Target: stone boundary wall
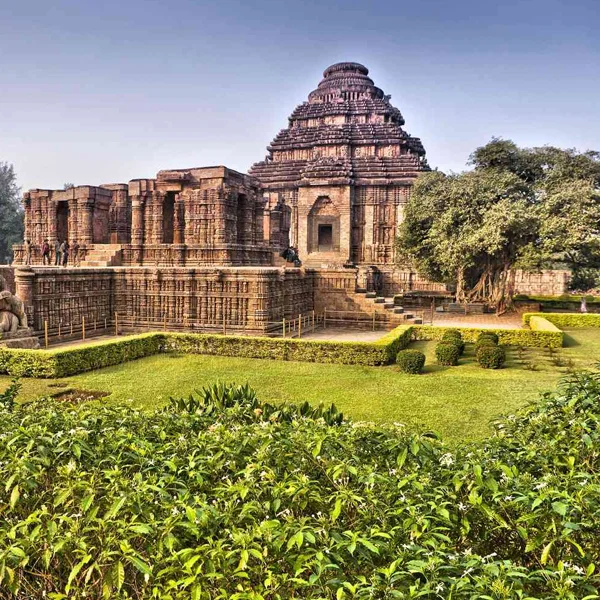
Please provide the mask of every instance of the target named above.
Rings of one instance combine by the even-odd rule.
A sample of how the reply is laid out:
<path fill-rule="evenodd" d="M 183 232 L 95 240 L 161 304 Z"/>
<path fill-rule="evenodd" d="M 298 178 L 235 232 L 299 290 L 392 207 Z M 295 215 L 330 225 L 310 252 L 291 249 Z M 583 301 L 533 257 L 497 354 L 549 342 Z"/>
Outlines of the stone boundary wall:
<path fill-rule="evenodd" d="M 11 293 L 15 294 L 15 286 L 14 267 L 7 265 L 0 265 L 0 276 L 2 276 L 6 282 L 7 288 Z"/>
<path fill-rule="evenodd" d="M 55 335 L 60 327 L 63 335 L 68 334 L 72 327 L 79 332 L 84 317 L 87 330 L 114 323 L 116 314 L 121 328 L 146 329 L 178 328 L 194 331 L 264 334 L 279 332 L 281 321 L 309 313 L 314 309 L 313 274 L 302 269 L 235 267 L 186 268 L 182 267 L 161 268 L 139 267 L 77 268 L 47 268 L 26 267 L 16 270 L 17 293 L 24 301 L 31 325 L 36 332 L 41 333 L 47 320 L 51 336 Z"/>
<path fill-rule="evenodd" d="M 516 269 L 514 283 L 514 294 L 558 296 L 567 293 L 571 275 L 570 271 L 566 270 L 546 270 L 539 272 L 528 272 Z"/>

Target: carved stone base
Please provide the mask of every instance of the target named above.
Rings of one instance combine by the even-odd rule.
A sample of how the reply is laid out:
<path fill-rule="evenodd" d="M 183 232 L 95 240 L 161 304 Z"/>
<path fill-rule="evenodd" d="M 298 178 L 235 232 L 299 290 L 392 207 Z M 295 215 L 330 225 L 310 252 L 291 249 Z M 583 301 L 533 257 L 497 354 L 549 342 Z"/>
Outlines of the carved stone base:
<path fill-rule="evenodd" d="M 19 327 L 16 332 L 10 333 L 7 332 L 0 334 L 0 348 L 27 349 L 39 349 L 40 345 L 39 338 L 35 336 L 33 330 L 30 328 Z"/>

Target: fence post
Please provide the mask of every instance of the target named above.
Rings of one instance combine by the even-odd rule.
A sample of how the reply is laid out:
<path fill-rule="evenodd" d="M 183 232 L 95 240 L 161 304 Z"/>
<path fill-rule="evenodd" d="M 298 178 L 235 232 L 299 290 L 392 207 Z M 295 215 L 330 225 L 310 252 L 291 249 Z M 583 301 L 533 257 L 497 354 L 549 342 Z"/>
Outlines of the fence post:
<path fill-rule="evenodd" d="M 315 331 L 315 312 L 313 308 L 312 315 L 312 330 Z"/>
<path fill-rule="evenodd" d="M 48 322 L 46 319 L 44 322 L 45 346 L 46 350 L 48 347 Z"/>
<path fill-rule="evenodd" d="M 300 314 L 298 318 L 298 337 L 301 338 L 302 330 L 302 315 Z"/>
<path fill-rule="evenodd" d="M 58 334 L 59 340 L 61 337 L 61 333 L 62 319 L 59 320 Z"/>
<path fill-rule="evenodd" d="M 226 316 L 227 315 L 223 314 L 223 335 L 226 335 L 227 333 L 226 320 Z"/>
<path fill-rule="evenodd" d="M 118 314 L 119 313 L 115 312 L 115 336 L 118 336 Z"/>
<path fill-rule="evenodd" d="M 283 338 L 287 337 L 286 336 L 286 320 L 287 319 L 283 318 Z"/>
<path fill-rule="evenodd" d="M 327 326 L 327 313 L 326 315 L 327 310 L 325 306 L 323 314 L 323 324 L 325 330 Z"/>
<path fill-rule="evenodd" d="M 167 315 L 165 312 L 164 319 L 164 330 L 166 333 L 167 329 Z"/>
<path fill-rule="evenodd" d="M 85 316 L 83 316 L 82 319 L 82 339 L 85 340 Z"/>

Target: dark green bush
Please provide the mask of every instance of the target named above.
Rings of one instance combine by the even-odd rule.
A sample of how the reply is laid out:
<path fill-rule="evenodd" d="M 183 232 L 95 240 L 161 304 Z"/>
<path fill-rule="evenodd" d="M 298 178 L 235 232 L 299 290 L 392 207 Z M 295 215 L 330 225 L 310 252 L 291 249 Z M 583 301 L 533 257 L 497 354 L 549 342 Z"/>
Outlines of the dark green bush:
<path fill-rule="evenodd" d="M 506 356 L 504 348 L 500 346 L 495 345 L 493 346 L 480 346 L 476 352 L 476 357 L 479 364 L 482 368 L 496 369 L 501 368 L 505 362 Z"/>
<path fill-rule="evenodd" d="M 402 372 L 413 374 L 420 374 L 425 363 L 425 355 L 421 351 L 410 349 L 405 349 L 397 353 L 396 362 Z"/>
<path fill-rule="evenodd" d="M 480 333 L 477 338 L 477 342 L 484 339 L 490 339 L 495 343 L 493 344 L 498 344 L 499 342 L 499 336 L 493 332 L 491 331 L 485 331 L 481 333 Z"/>
<path fill-rule="evenodd" d="M 460 350 L 457 344 L 441 342 L 437 344 L 435 351 L 438 362 L 442 365 L 447 366 L 457 366 L 460 355 Z"/>
<path fill-rule="evenodd" d="M 464 354 L 465 345 L 461 333 L 456 329 L 447 329 L 441 338 L 441 342 L 454 344 L 458 347 L 460 355 Z"/>

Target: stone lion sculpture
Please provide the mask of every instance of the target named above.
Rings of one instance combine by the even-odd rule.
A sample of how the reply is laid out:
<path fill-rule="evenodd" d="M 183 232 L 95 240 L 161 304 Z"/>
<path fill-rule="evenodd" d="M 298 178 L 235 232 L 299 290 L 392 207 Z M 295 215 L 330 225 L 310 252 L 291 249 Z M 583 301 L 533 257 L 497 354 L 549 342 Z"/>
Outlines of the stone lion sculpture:
<path fill-rule="evenodd" d="M 27 318 L 23 303 L 21 300 L 6 289 L 6 283 L 0 275 L 0 333 L 15 333 L 19 327 L 27 328 Z"/>

